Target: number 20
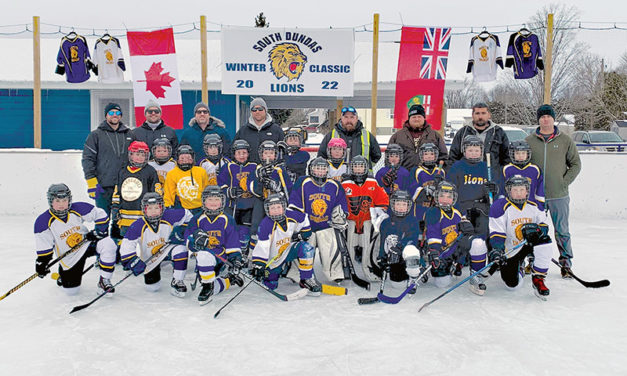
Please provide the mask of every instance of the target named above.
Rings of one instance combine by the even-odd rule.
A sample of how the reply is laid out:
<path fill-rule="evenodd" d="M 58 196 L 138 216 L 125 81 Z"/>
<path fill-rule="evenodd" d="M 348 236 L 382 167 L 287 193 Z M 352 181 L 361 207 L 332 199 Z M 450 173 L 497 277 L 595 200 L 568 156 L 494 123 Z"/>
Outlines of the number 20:
<path fill-rule="evenodd" d="M 237 80 L 237 88 L 252 88 L 253 86 L 253 81 L 251 80 L 245 80 L 247 81 L 241 80 Z"/>

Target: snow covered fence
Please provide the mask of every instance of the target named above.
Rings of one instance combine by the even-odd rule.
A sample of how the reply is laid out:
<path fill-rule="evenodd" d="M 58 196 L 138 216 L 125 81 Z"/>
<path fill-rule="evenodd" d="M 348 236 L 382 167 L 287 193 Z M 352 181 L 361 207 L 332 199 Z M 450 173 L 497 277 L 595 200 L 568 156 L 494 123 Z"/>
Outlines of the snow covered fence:
<path fill-rule="evenodd" d="M 47 207 L 45 192 L 50 184 L 62 182 L 67 183 L 72 190 L 74 200 L 88 200 L 86 192 L 87 187 L 83 175 L 81 165 L 81 152 L 71 150 L 58 152 L 30 149 L 2 149 L 0 153 L 0 165 L 2 169 L 0 184 L 0 215 L 37 215 Z M 583 167 L 581 174 L 571 186 L 571 215 L 578 218 L 616 218 L 627 219 L 627 197 L 624 193 L 624 188 L 627 184 L 627 155 L 615 153 L 581 153 Z"/>

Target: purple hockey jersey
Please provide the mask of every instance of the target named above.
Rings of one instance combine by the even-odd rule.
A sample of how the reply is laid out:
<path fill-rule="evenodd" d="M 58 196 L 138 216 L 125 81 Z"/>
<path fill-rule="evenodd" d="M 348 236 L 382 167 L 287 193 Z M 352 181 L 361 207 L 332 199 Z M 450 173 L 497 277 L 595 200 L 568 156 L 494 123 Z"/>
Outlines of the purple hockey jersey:
<path fill-rule="evenodd" d="M 344 188 L 334 180 L 329 179 L 321 186 L 315 183 L 311 177 L 304 177 L 298 179 L 290 195 L 289 203 L 291 208 L 296 208 L 308 214 L 312 230 L 314 231 L 329 228 L 328 220 L 331 221 L 331 214 L 334 208 L 339 205 L 345 213 L 348 211 L 346 198 Z"/>
<path fill-rule="evenodd" d="M 506 62 L 506 67 L 513 67 L 514 71 L 514 75 L 516 79 L 527 79 L 532 78 L 537 75 L 538 69 L 544 69 L 540 44 L 536 34 L 518 32 L 511 35 L 508 44 Z"/>
<path fill-rule="evenodd" d="M 522 168 L 510 163 L 503 168 L 504 182 L 509 178 L 515 175 L 520 175 L 527 178 L 530 182 L 530 188 L 528 200 L 537 204 L 538 207 L 541 211 L 544 210 L 545 200 L 543 181 L 543 176 L 538 166 L 534 164 L 529 163 Z M 501 192 L 505 195 L 506 193 L 504 185 L 503 186 Z"/>
<path fill-rule="evenodd" d="M 226 190 L 231 187 L 239 186 L 244 192 L 237 200 L 237 209 L 249 209 L 253 207 L 254 201 L 253 195 L 249 190 L 249 184 L 254 177 L 257 167 L 257 163 L 248 162 L 244 165 L 240 165 L 234 162 L 230 162 L 219 172 L 217 179 L 217 185 L 220 186 L 224 193 L 226 194 Z M 229 199 L 228 206 L 232 208 L 234 200 Z"/>
<path fill-rule="evenodd" d="M 70 83 L 80 83 L 89 79 L 90 75 L 89 71 L 93 65 L 91 61 L 88 47 L 84 37 L 75 34 L 74 38 L 66 36 L 62 38 L 57 57 L 57 64 L 56 74 L 66 75 L 66 81 Z"/>

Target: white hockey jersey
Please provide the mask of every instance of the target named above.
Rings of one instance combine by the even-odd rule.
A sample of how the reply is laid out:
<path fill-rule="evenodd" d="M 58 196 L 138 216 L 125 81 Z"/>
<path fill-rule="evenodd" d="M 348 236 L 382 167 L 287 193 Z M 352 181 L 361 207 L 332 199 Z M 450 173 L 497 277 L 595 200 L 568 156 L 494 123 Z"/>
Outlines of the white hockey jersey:
<path fill-rule="evenodd" d="M 296 210 L 288 210 L 286 212 L 286 230 L 268 217 L 263 218 L 259 226 L 258 237 L 258 241 L 253 250 L 252 255 L 252 262 L 259 261 L 267 264 L 267 268 L 275 268 L 281 265 L 287 257 L 292 244 L 291 238 L 293 234 L 300 232 L 310 232 L 311 230 L 309 219 L 307 214 Z"/>
<path fill-rule="evenodd" d="M 477 82 L 482 82 L 495 81 L 497 74 L 497 65 L 503 70 L 503 62 L 499 38 L 495 35 L 489 34 L 484 38 L 479 35 L 473 37 L 470 44 L 470 51 L 467 69 L 467 73 L 473 73 L 473 79 Z"/>
<path fill-rule="evenodd" d="M 36 250 L 37 256 L 45 256 L 54 252 L 56 258 L 81 242 L 84 236 L 89 230 L 84 226 L 83 222 L 93 222 L 104 231 L 108 229 L 109 220 L 105 211 L 88 203 L 82 202 L 76 202 L 71 205 L 65 222 L 57 217 L 48 210 L 40 215 L 36 220 L 34 227 Z M 68 270 L 76 264 L 84 254 L 89 246 L 90 242 L 86 242 L 76 251 L 69 254 L 59 261 L 64 270 Z"/>
<path fill-rule="evenodd" d="M 539 209 L 535 203 L 528 201 L 520 208 L 504 197 L 494 202 L 490 209 L 489 223 L 490 237 L 490 241 L 493 247 L 498 243 L 503 244 L 508 251 L 523 241 L 521 227 L 527 223 L 535 223 L 541 226 L 546 226 L 547 220 L 545 212 Z"/>
<path fill-rule="evenodd" d="M 176 162 L 172 159 L 161 165 L 153 160 L 152 160 L 147 163 L 154 168 L 157 172 L 161 185 L 164 186 L 167 173 L 176 167 Z"/>
<path fill-rule="evenodd" d="M 98 76 L 98 81 L 104 83 L 118 83 L 123 82 L 124 78 L 125 65 L 123 56 L 119 41 L 116 37 L 104 38 L 106 39 L 101 38 L 97 40 L 94 48 L 93 61 L 97 68 Z"/>
<path fill-rule="evenodd" d="M 328 178 L 332 179 L 340 183 L 342 182 L 342 177 L 343 175 L 348 173 L 348 171 L 347 164 L 344 162 L 340 163 L 336 168 L 332 163 L 329 162 Z"/>
<path fill-rule="evenodd" d="M 227 165 L 229 161 L 223 157 L 215 164 L 208 159 L 204 157 L 199 163 L 200 167 L 204 168 L 208 175 L 209 179 L 209 185 L 217 185 L 217 177 L 219 173 L 223 166 Z"/>

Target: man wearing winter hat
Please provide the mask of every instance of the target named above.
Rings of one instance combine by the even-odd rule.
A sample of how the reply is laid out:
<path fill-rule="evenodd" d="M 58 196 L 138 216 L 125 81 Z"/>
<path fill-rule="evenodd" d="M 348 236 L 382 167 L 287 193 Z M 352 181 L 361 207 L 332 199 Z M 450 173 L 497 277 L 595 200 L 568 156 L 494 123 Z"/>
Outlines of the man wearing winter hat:
<path fill-rule="evenodd" d="M 179 143 L 174 129 L 166 125 L 162 120 L 162 111 L 160 105 L 156 102 L 150 99 L 144 108 L 145 120 L 142 125 L 132 130 L 132 132 L 136 140 L 144 142 L 148 145 L 150 151 L 152 148 L 153 141 L 158 138 L 167 138 L 170 142 L 172 146 L 172 150 L 176 150 Z"/>
<path fill-rule="evenodd" d="M 531 148 L 531 162 L 537 165 L 542 171 L 544 179 L 544 187 L 546 207 L 550 212 L 555 229 L 555 238 L 560 253 L 559 262 L 564 267 L 561 275 L 565 278 L 572 278 L 568 272 L 572 264 L 573 255 L 570 238 L 569 227 L 569 195 L 568 186 L 575 180 L 581 169 L 581 162 L 576 145 L 568 135 L 561 133 L 555 124 L 555 112 L 551 105 L 546 104 L 538 107 L 537 114 L 539 126 L 533 133 L 525 138 Z"/>
<path fill-rule="evenodd" d="M 225 123 L 217 117 L 211 116 L 209 107 L 204 102 L 198 102 L 194 108 L 194 116 L 189 122 L 189 127 L 186 128 L 181 138 L 181 144 L 187 144 L 191 146 L 195 153 L 196 163 L 206 157 L 203 147 L 203 143 L 204 137 L 208 134 L 216 134 L 222 139 L 223 145 L 223 155 L 230 157 L 231 138 L 225 127 Z"/>
<path fill-rule="evenodd" d="M 109 214 L 112 196 L 119 172 L 127 162 L 129 145 L 134 139 L 130 129 L 123 124 L 121 120 L 123 115 L 121 107 L 115 103 L 108 103 L 104 111 L 105 119 L 97 128 L 89 134 L 85 142 L 82 157 L 82 166 L 88 189 L 88 195 L 95 200 L 96 206 L 103 209 Z"/>
<path fill-rule="evenodd" d="M 249 143 L 251 152 L 249 156 L 250 162 L 260 163 L 259 156 L 257 152 L 259 146 L 263 141 L 270 140 L 276 143 L 284 140 L 284 133 L 279 124 L 278 125 L 268 113 L 268 109 L 265 101 L 262 98 L 258 97 L 253 99 L 250 105 L 251 114 L 246 124 L 241 127 L 236 134 L 234 140 L 241 139 L 245 140 Z"/>
<path fill-rule="evenodd" d="M 408 113 L 408 120 L 405 121 L 402 128 L 392 135 L 388 144 L 399 144 L 403 149 L 403 155 L 402 166 L 410 170 L 420 165 L 419 150 L 421 145 L 428 143 L 432 143 L 438 147 L 439 151 L 438 160 L 442 160 L 446 161 L 448 158 L 448 152 L 443 137 L 436 131 L 431 128 L 431 125 L 426 122 L 425 115 L 425 110 L 422 105 L 416 104 L 411 106 Z"/>

